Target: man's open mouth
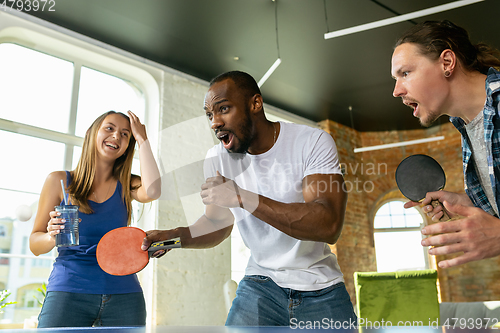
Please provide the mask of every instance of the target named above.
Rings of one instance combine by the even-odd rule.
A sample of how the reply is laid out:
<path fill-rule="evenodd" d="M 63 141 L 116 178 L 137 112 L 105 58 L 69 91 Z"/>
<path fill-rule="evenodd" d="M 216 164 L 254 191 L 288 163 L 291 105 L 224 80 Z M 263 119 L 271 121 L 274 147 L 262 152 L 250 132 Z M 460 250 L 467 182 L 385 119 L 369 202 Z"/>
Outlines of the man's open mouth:
<path fill-rule="evenodd" d="M 416 118 L 418 113 L 417 111 L 419 104 L 417 102 L 403 101 L 404 104 L 409 107 L 413 109 L 413 114 Z"/>
<path fill-rule="evenodd" d="M 230 132 L 226 132 L 220 132 L 216 134 L 217 138 L 221 141 L 226 149 L 231 145 L 232 140 L 234 136 L 234 134 Z"/>

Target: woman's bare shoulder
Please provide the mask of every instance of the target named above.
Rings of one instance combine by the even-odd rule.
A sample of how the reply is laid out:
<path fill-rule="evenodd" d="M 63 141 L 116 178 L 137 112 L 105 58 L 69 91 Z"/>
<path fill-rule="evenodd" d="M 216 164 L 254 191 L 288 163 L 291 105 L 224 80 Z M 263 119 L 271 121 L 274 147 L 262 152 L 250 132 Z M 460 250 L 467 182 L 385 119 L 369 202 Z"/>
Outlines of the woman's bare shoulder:
<path fill-rule="evenodd" d="M 64 171 L 53 171 L 47 176 L 46 180 L 46 184 L 52 186 L 59 186 L 60 188 L 60 181 L 63 180 L 65 186 L 67 186 L 66 182 L 67 178 L 66 172 Z"/>

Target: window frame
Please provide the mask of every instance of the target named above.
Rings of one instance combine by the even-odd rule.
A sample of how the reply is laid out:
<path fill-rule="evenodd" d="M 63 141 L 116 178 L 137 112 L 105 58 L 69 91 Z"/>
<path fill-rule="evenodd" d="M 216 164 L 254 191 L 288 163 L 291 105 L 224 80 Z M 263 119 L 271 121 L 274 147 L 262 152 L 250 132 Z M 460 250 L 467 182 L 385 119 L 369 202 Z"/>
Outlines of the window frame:
<path fill-rule="evenodd" d="M 408 201 L 403 198 L 390 198 L 379 202 L 378 202 L 373 214 L 372 219 L 372 230 L 374 234 L 373 239 L 373 243 L 375 255 L 375 262 L 376 260 L 376 254 L 375 233 L 384 233 L 399 232 L 420 231 L 426 224 L 427 219 L 420 207 L 416 206 L 414 207 L 420 215 L 422 219 L 421 226 L 417 227 L 407 227 L 375 228 L 375 218 L 379 210 L 386 204 L 396 201 L 404 203 Z M 424 269 L 429 269 L 431 266 L 431 261 L 429 257 L 428 248 L 422 246 L 423 253 L 425 265 Z"/>
<path fill-rule="evenodd" d="M 11 43 L 74 63 L 74 70 L 69 119 L 68 133 L 63 133 L 20 123 L 0 118 L 0 130 L 58 142 L 65 144 L 65 152 L 64 167 L 67 171 L 72 169 L 72 158 L 74 146 L 82 146 L 83 138 L 76 136 L 75 131 L 80 75 L 83 66 L 120 78 L 136 85 L 143 93 L 145 105 L 145 116 L 141 121 L 148 129 L 148 138 L 154 154 L 158 146 L 158 136 L 161 102 L 160 83 L 162 79 L 161 71 L 147 64 L 137 57 L 105 44 L 57 26 L 23 13 L 9 14 L 0 11 L 0 43 Z M 141 219 L 139 227 L 146 230 L 155 228 L 158 211 L 157 202 L 152 202 L 150 207 Z M 153 299 L 153 264 L 141 273 L 143 284 L 143 289 L 146 299 Z M 11 258 L 38 260 L 49 260 L 53 261 L 57 253 L 53 250 L 50 255 L 37 257 L 31 254 L 27 255 L 0 254 L 0 258 L 7 261 Z M 151 308 L 151 302 L 147 302 L 149 308 L 148 313 L 152 313 Z M 6 311 L 14 310 L 9 307 Z"/>

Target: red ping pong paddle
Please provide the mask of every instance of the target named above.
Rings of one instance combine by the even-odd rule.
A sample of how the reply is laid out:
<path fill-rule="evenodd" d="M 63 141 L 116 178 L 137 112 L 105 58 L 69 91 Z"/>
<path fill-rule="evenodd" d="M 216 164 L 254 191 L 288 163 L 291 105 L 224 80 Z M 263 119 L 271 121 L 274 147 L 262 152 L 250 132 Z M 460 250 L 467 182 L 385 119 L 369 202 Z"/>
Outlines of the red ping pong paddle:
<path fill-rule="evenodd" d="M 445 173 L 439 163 L 431 157 L 423 154 L 417 154 L 405 158 L 399 165 L 396 170 L 396 180 L 398 187 L 404 196 L 413 201 L 418 202 L 423 201 L 427 193 L 441 190 L 444 188 L 446 181 Z M 450 219 L 443 206 L 443 215 L 439 221 L 446 221 Z M 435 207 L 442 204 L 438 200 L 434 200 L 430 203 Z"/>
<path fill-rule="evenodd" d="M 134 227 L 122 227 L 110 231 L 102 237 L 97 246 L 96 255 L 99 266 L 108 274 L 120 276 L 133 274 L 143 269 L 148 263 L 151 254 L 159 250 L 165 249 L 180 248 L 181 246 L 180 238 L 157 242 L 151 244 L 147 251 L 142 251 L 141 246 L 146 233 L 142 230 Z"/>

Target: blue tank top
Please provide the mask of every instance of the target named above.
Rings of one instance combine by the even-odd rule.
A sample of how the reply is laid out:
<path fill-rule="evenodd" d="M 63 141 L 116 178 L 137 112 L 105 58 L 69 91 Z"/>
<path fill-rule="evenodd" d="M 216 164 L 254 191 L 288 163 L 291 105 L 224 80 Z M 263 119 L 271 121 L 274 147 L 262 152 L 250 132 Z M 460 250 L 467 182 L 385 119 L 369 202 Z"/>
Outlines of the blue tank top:
<path fill-rule="evenodd" d="M 99 240 L 109 231 L 127 225 L 127 209 L 121 195 L 122 189 L 122 184 L 118 181 L 113 195 L 103 203 L 99 203 L 89 200 L 89 204 L 94 213 L 90 214 L 78 213 L 81 220 L 79 227 L 79 246 L 58 248 L 59 255 L 56 259 L 47 284 L 47 291 L 58 291 L 93 294 L 118 294 L 138 292 L 142 291 L 136 274 L 124 276 L 115 276 L 108 274 L 101 269 L 97 262 L 96 255 L 96 250 Z M 71 182 L 70 174 L 67 170 L 67 185 Z"/>

